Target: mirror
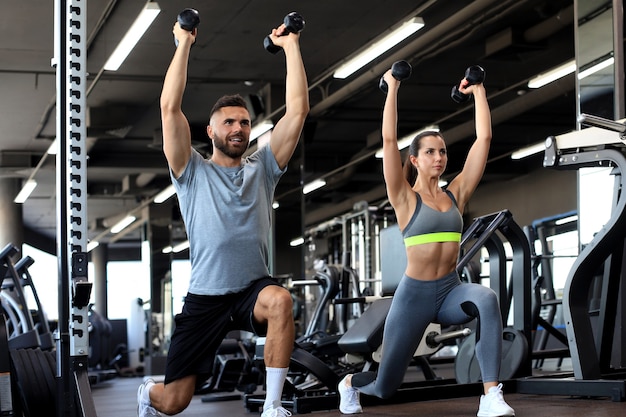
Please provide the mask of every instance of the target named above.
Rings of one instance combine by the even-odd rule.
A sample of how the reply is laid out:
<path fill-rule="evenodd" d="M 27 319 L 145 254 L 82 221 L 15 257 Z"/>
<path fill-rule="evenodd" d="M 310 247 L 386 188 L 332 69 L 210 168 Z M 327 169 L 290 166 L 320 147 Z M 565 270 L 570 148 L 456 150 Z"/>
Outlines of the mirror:
<path fill-rule="evenodd" d="M 616 104 L 615 53 L 623 48 L 614 48 L 614 9 L 611 0 L 575 0 L 576 16 L 576 26 L 575 30 L 577 73 L 577 116 L 584 113 L 614 120 L 618 118 Z M 578 173 L 578 181 L 579 241 L 581 246 L 589 243 L 594 235 L 610 217 L 613 200 L 613 178 L 607 170 L 580 169 Z M 585 202 L 593 202 L 592 206 Z M 597 192 L 601 190 L 609 192 Z"/>
<path fill-rule="evenodd" d="M 601 0 L 577 0 L 576 52 L 578 89 L 578 114 L 583 113 L 591 114 L 613 120 L 616 118 L 614 104 L 615 79 L 614 81 L 613 9 L 611 1 Z"/>

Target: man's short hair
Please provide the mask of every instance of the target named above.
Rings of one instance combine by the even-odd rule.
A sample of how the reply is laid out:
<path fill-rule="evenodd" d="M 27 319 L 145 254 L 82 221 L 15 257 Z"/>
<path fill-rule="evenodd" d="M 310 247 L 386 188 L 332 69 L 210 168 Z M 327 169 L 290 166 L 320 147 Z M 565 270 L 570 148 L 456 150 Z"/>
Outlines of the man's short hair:
<path fill-rule="evenodd" d="M 219 110 L 224 107 L 242 107 L 248 110 L 246 101 L 244 99 L 240 94 L 235 94 L 233 95 L 225 95 L 218 99 L 211 110 L 209 117 L 209 120 L 213 115 L 213 114 Z"/>

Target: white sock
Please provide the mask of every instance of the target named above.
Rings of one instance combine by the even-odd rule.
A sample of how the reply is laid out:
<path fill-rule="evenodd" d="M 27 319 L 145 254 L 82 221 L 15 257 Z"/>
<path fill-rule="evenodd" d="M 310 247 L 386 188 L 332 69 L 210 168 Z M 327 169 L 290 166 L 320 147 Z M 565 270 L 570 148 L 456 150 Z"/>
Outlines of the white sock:
<path fill-rule="evenodd" d="M 289 368 L 276 368 L 266 367 L 265 371 L 266 375 L 266 395 L 263 410 L 273 407 L 275 402 L 281 403 L 282 392 L 287 373 Z"/>

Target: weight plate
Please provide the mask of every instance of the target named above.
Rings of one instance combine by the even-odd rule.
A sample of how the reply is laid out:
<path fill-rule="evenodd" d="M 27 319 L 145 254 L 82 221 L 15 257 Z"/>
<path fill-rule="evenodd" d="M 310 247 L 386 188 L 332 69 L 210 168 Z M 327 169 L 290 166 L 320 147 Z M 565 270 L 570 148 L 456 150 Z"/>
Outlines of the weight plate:
<path fill-rule="evenodd" d="M 503 331 L 501 364 L 499 376 L 499 380 L 507 380 L 513 378 L 528 355 L 528 347 L 526 339 L 522 332 L 510 327 L 506 327 Z M 455 376 L 458 383 L 473 383 L 482 381 L 479 364 L 475 354 L 476 340 L 476 334 L 472 332 L 461 344 L 455 359 Z"/>

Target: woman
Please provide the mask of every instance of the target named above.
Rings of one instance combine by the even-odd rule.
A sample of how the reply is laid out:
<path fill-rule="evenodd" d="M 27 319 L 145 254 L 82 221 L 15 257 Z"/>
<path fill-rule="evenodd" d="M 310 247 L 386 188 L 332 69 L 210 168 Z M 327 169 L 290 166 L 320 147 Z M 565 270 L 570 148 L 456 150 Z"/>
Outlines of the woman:
<path fill-rule="evenodd" d="M 492 133 L 490 113 L 484 86 L 480 84 L 472 85 L 465 79 L 460 82 L 459 92 L 474 96 L 476 137 L 462 170 L 444 191 L 439 185 L 440 178 L 446 168 L 448 157 L 444 140 L 440 132 L 432 131 L 421 133 L 413 139 L 408 156 L 403 166 L 397 144 L 397 96 L 400 83 L 387 71 L 384 75 L 388 88 L 383 114 L 382 130 L 383 144 L 383 172 L 389 200 L 394 209 L 399 227 L 402 232 L 406 248 L 407 268 L 397 288 L 386 320 L 383 341 L 383 354 L 378 372 L 363 372 L 347 376 L 339 383 L 340 411 L 346 415 L 363 412 L 358 398 L 360 393 L 388 399 L 400 386 L 406 370 L 428 324 L 433 321 L 445 326 L 465 323 L 478 317 L 476 355 L 480 366 L 485 394 L 480 397 L 478 417 L 513 416 L 515 411 L 503 400 L 502 385 L 498 381 L 502 343 L 502 321 L 495 292 L 481 284 L 462 283 L 456 271 L 463 225 L 461 214 L 483 175 L 488 155 Z"/>

